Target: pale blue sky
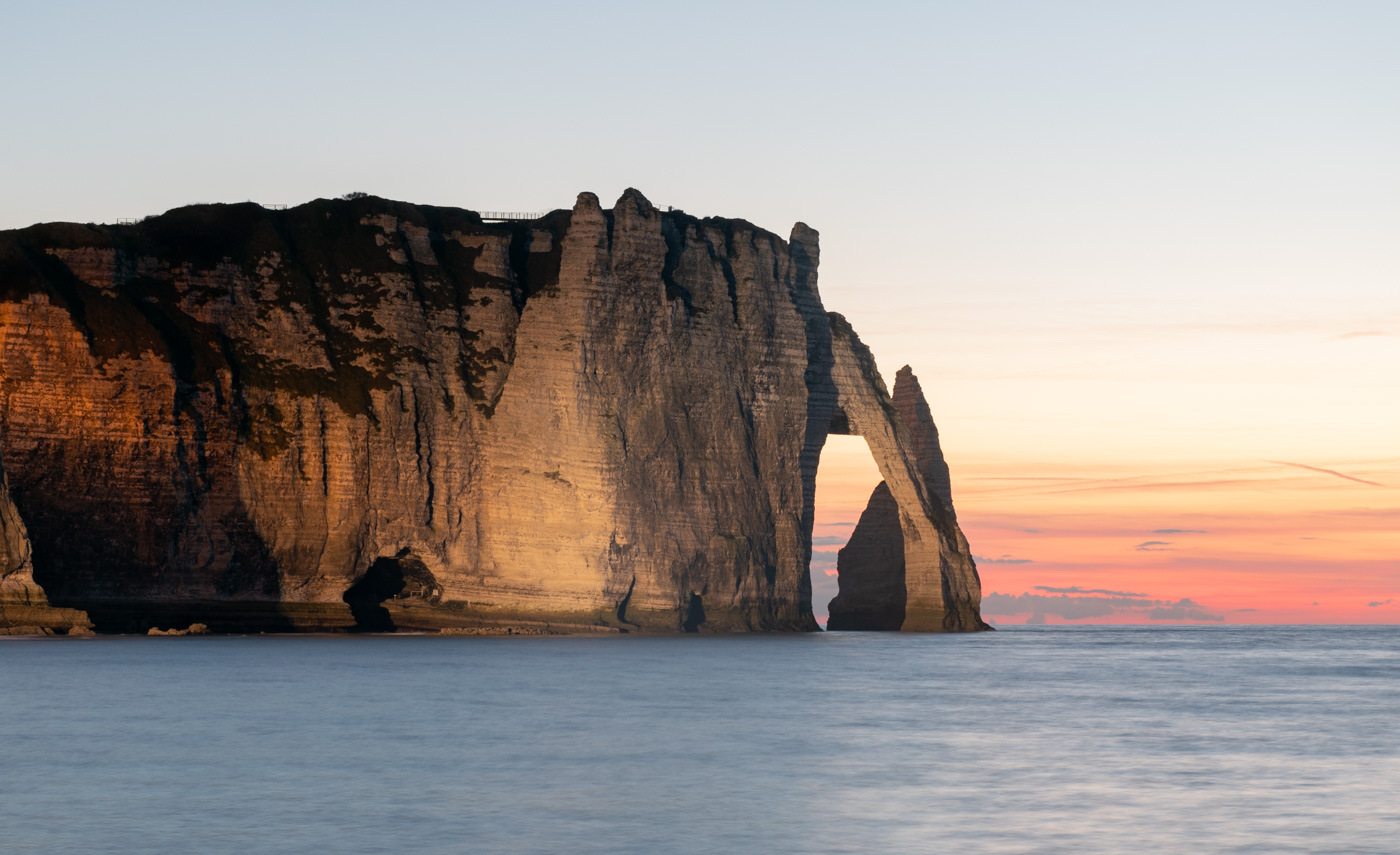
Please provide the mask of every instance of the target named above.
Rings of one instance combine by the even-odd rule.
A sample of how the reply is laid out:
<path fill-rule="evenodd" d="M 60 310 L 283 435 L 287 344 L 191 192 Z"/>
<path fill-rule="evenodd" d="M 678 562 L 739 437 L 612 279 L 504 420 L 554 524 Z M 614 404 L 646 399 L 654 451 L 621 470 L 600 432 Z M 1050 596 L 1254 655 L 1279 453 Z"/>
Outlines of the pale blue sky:
<path fill-rule="evenodd" d="M 1265 395 L 1227 423 L 1252 426 L 1287 414 L 1296 371 L 1363 380 L 1355 392 L 1319 380 L 1328 410 L 1362 411 L 1394 387 L 1387 373 L 1400 356 L 1400 4 L 1389 2 L 1115 2 L 805 3 L 6 3 L 0 91 L 0 228 L 47 220 L 114 221 L 197 201 L 295 202 L 357 190 L 419 202 L 487 209 L 542 210 L 569 205 L 581 189 L 611 200 L 631 184 L 661 205 L 749 219 L 783 234 L 800 218 L 822 231 L 822 286 L 828 307 L 848 314 L 874 349 L 886 374 L 911 361 L 937 397 L 946 432 L 1026 448 L 1062 419 L 1062 439 L 1118 428 L 1091 414 L 1116 382 L 1129 415 L 1116 444 L 1130 446 L 1164 424 L 1153 404 L 1182 394 L 1181 377 Z M 1360 420 L 1367 448 L 1400 420 L 1393 409 Z M 1372 329 L 1386 335 L 1337 341 L 1333 337 Z M 1029 398 L 1046 406 L 1022 427 Z M 1213 408 L 1191 424 L 1220 421 Z"/>
<path fill-rule="evenodd" d="M 1323 600 L 1330 620 L 1400 621 L 1364 604 L 1400 596 L 1396 527 L 1400 494 L 1400 2 L 1239 2 L 673 3 L 40 3 L 0 0 L 6 47 L 0 54 L 0 229 L 51 220 L 112 222 L 198 201 L 296 202 L 358 190 L 421 203 L 519 211 L 568 207 L 583 189 L 612 201 L 628 186 L 695 214 L 740 216 L 785 235 L 797 219 L 822 231 L 821 287 L 827 306 L 851 318 L 889 378 L 906 361 L 918 372 L 940 426 L 964 526 L 979 555 L 1016 554 L 1032 564 L 983 566 L 984 588 L 1014 593 L 1042 584 L 1116 587 L 1127 577 L 1159 597 L 1193 597 L 1212 608 L 1269 605 L 1257 620 L 1320 620 L 1304 606 Z M 1062 494 L 989 488 L 1047 476 L 1140 481 L 1144 491 L 1095 506 Z M 1209 572 L 1130 549 L 1142 531 L 1173 526 L 1219 532 L 1181 555 L 1225 569 Z M 842 489 L 852 519 L 877 476 L 857 444 L 832 443 L 822 477 L 866 471 Z M 1192 472 L 1273 472 L 1255 488 L 1223 492 Z M 1281 577 L 1307 543 L 1318 569 Z M 1361 522 L 1322 526 L 1306 508 Z M 1333 590 L 1340 577 L 1362 580 L 1347 600 Z M 1341 471 L 1378 487 L 1290 464 Z M 840 495 L 819 489 L 819 513 Z"/>

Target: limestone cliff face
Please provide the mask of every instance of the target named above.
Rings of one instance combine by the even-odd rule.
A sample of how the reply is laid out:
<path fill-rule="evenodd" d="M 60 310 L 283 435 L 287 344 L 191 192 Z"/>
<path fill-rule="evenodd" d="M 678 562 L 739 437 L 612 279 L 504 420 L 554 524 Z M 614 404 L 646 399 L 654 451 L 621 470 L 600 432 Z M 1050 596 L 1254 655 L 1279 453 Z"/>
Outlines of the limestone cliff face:
<path fill-rule="evenodd" d="M 249 204 L 184 207 L 133 226 L 46 225 L 0 235 L 0 453 L 33 545 L 33 578 L 57 605 L 86 610 L 101 631 L 205 624 L 218 630 L 502 628 L 725 631 L 813 629 L 808 566 L 817 458 L 831 430 L 866 435 L 903 518 L 908 629 L 976 629 L 977 580 L 936 472 L 925 471 L 917 426 L 887 396 L 869 353 L 839 316 L 827 316 L 816 289 L 817 234 L 799 223 L 788 241 L 746 223 L 660 211 L 631 190 L 609 211 L 585 193 L 574 208 L 530 222 L 484 223 L 474 213 L 374 199 L 319 201 L 281 212 Z"/>

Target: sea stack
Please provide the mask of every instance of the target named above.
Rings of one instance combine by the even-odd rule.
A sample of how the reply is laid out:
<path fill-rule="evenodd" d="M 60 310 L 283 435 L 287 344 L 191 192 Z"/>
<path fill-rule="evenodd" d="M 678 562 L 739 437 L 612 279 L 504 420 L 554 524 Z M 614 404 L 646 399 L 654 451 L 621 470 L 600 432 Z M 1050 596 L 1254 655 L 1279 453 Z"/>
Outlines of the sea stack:
<path fill-rule="evenodd" d="M 474 212 L 361 197 L 269 210 L 255 204 L 190 206 L 122 227 L 55 223 L 0 234 L 0 451 L 11 489 L 0 505 L 6 548 L 2 591 L 43 601 L 48 619 L 0 605 L 0 626 L 133 632 L 206 624 L 212 631 L 801 631 L 814 629 L 809 572 L 817 462 L 829 433 L 864 435 L 884 478 L 844 556 L 839 603 L 876 603 L 842 610 L 841 629 L 981 630 L 979 579 L 954 515 L 936 429 L 911 371 L 902 370 L 891 399 L 868 350 L 841 316 L 824 311 L 817 288 L 818 233 L 799 222 L 787 240 L 745 222 L 660 211 L 631 189 L 609 211 L 587 192 L 572 207 L 531 219 L 487 221 Z"/>

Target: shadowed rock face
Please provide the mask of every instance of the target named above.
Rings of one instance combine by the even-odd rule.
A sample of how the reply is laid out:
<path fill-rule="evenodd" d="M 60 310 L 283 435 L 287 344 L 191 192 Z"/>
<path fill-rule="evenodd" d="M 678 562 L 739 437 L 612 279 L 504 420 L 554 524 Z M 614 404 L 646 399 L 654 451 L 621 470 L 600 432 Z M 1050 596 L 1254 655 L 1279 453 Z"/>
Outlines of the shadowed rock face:
<path fill-rule="evenodd" d="M 32 579 L 56 606 L 86 610 L 101 631 L 206 623 L 212 630 L 495 628 L 701 631 L 814 629 L 808 568 L 817 460 L 831 429 L 866 435 L 903 520 L 907 629 L 977 629 L 978 583 L 941 480 L 928 466 L 919 421 L 889 399 L 869 353 L 841 317 L 824 312 L 816 287 L 817 233 L 799 223 L 787 242 L 747 223 L 660 211 L 629 190 L 610 211 L 584 193 L 575 207 L 532 222 L 482 223 L 475 213 L 366 198 L 269 211 L 252 204 L 185 207 L 129 227 L 53 224 L 0 234 L 0 453 L 32 545 Z"/>
<path fill-rule="evenodd" d="M 0 634 L 60 634 L 90 630 L 91 625 L 86 615 L 78 610 L 52 608 L 43 591 L 33 580 L 30 542 L 24 525 L 10 497 L 4 470 L 0 465 Z"/>
<path fill-rule="evenodd" d="M 903 535 L 898 506 L 885 483 L 881 482 L 875 489 L 847 545 L 838 552 L 838 571 L 839 593 L 829 604 L 828 630 L 900 630 L 905 620 L 906 597 Z"/>

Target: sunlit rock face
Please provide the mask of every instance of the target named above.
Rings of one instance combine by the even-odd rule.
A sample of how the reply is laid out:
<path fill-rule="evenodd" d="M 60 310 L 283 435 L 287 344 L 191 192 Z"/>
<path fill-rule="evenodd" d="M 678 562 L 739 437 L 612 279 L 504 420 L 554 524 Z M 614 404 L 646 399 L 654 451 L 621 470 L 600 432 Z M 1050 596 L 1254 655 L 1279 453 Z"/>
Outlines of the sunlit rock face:
<path fill-rule="evenodd" d="M 817 233 L 800 223 L 787 241 L 744 222 L 661 212 L 630 190 L 608 211 L 584 193 L 573 208 L 529 222 L 484 223 L 472 212 L 366 198 L 315 202 L 282 212 L 250 204 L 185 207 L 129 227 L 53 224 L 0 234 L 0 450 L 32 547 L 32 578 L 55 606 L 84 610 L 103 632 L 204 625 L 214 630 L 708 631 L 814 629 L 808 571 L 816 466 L 831 430 L 866 435 L 901 516 L 906 629 L 977 629 L 978 582 L 937 473 L 928 472 L 916 421 L 889 399 L 868 351 L 839 316 L 826 314 L 816 288 Z"/>

